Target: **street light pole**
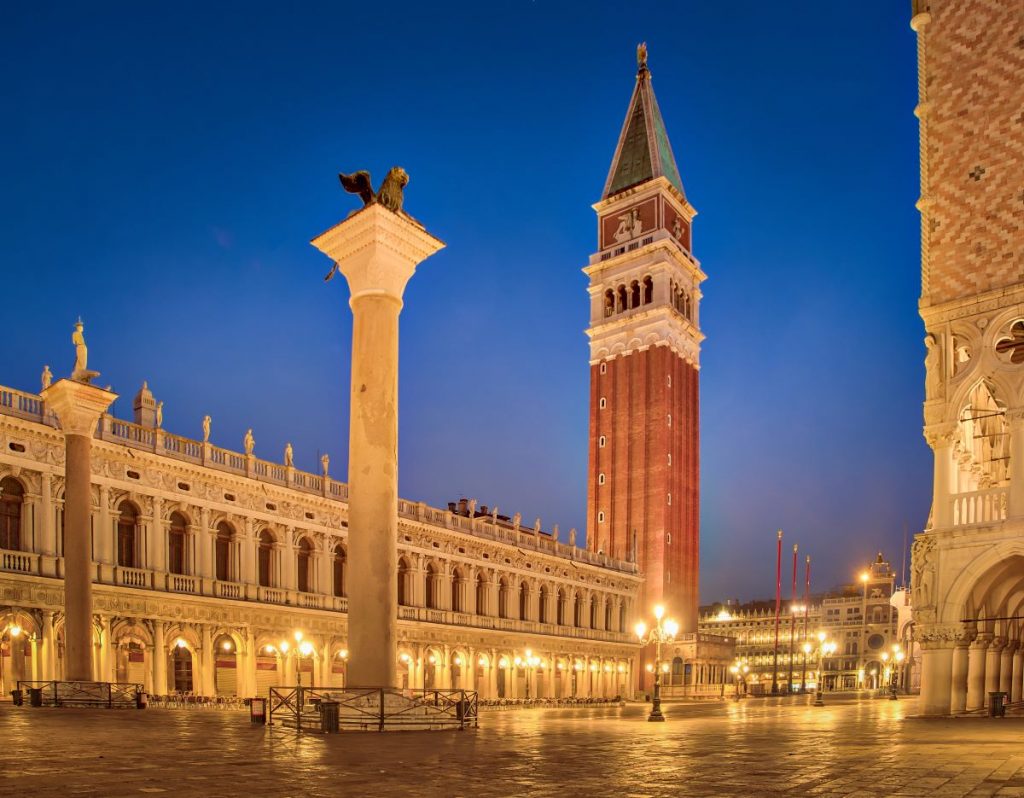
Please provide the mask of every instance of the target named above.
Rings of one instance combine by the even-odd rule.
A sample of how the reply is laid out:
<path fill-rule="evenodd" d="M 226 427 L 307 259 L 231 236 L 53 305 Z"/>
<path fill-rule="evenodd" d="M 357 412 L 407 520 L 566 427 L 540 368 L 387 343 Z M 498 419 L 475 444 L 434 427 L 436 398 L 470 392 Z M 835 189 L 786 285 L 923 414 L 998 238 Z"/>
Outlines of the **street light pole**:
<path fill-rule="evenodd" d="M 818 664 L 815 706 L 824 706 L 823 697 L 823 689 L 824 667 L 825 659 L 835 651 L 837 647 L 837 643 L 830 641 L 826 643 L 826 636 L 825 632 L 819 632 L 818 637 L 819 642 L 818 653 Z M 809 653 L 810 649 L 810 645 L 805 643 L 805 651 Z"/>
<path fill-rule="evenodd" d="M 663 620 L 665 611 L 663 605 L 657 605 L 654 609 L 656 624 L 649 632 L 645 624 L 641 621 L 635 626 L 635 631 L 640 641 L 641 645 L 646 646 L 655 643 L 654 689 L 652 703 L 652 709 L 648 717 L 648 722 L 663 722 L 665 718 L 661 711 L 661 649 L 662 643 L 672 642 L 678 631 L 678 625 L 675 621 L 668 619 Z"/>

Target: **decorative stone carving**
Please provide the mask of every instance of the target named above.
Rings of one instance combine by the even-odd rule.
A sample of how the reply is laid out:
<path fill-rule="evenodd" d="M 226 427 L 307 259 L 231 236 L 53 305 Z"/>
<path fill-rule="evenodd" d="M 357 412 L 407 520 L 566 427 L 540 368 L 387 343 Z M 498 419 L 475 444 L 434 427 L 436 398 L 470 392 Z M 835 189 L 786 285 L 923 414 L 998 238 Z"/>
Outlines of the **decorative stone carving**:
<path fill-rule="evenodd" d="M 322 474 L 325 477 L 327 477 L 329 473 L 329 467 L 330 459 L 328 454 L 324 453 L 320 459 Z"/>
<path fill-rule="evenodd" d="M 205 443 L 209 442 L 212 421 L 210 415 L 204 415 L 202 420 L 203 442 Z"/>
<path fill-rule="evenodd" d="M 941 338 L 933 334 L 928 334 L 924 339 L 927 352 L 925 360 L 926 374 L 926 398 L 931 399 L 942 397 L 944 391 L 944 385 L 942 373 L 942 365 Z"/>
<path fill-rule="evenodd" d="M 917 535 L 912 546 L 912 605 L 916 612 L 934 607 L 935 598 L 934 594 L 936 570 L 936 558 L 934 552 L 936 539 L 930 535 Z"/>
<path fill-rule="evenodd" d="M 41 375 L 41 387 L 44 391 L 51 385 L 53 378 L 49 365 L 45 365 Z"/>
<path fill-rule="evenodd" d="M 99 372 L 88 370 L 87 363 L 88 351 L 84 336 L 84 326 L 82 320 L 79 318 L 75 325 L 74 331 L 72 335 L 72 342 L 75 347 L 75 363 L 71 379 L 85 383 L 90 383 L 95 377 L 99 376 Z"/>
<path fill-rule="evenodd" d="M 284 465 L 287 467 L 293 467 L 293 449 L 292 444 L 289 442 L 287 442 L 284 451 Z"/>

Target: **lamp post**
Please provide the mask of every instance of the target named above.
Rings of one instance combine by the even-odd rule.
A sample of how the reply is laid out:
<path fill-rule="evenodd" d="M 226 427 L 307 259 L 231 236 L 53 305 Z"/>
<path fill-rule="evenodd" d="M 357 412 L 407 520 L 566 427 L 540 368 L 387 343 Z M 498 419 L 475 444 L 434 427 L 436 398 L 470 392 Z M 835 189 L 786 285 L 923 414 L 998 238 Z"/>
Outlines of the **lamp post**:
<path fill-rule="evenodd" d="M 889 700 L 897 700 L 897 688 L 899 669 L 905 656 L 898 643 L 892 646 L 893 652 L 891 656 L 888 652 L 882 652 L 881 657 L 885 666 L 884 674 L 888 689 L 889 695 Z"/>
<path fill-rule="evenodd" d="M 526 699 L 530 700 L 530 686 L 533 673 L 535 669 L 541 662 L 540 658 L 533 654 L 531 650 L 527 649 L 524 657 L 515 656 L 514 662 L 517 668 L 524 668 L 526 671 Z"/>
<path fill-rule="evenodd" d="M 20 637 L 22 630 L 18 624 L 10 624 L 0 635 L 0 649 L 2 649 L 2 645 L 5 641 L 11 643 L 12 647 L 11 653 L 13 662 L 13 643 Z M 2 650 L 0 650 L 0 684 L 6 685 L 3 670 L 3 657 Z"/>
<path fill-rule="evenodd" d="M 665 718 L 661 711 L 661 698 L 660 693 L 662 668 L 661 663 L 661 647 L 663 643 L 671 642 L 678 632 L 678 624 L 670 619 L 664 619 L 665 611 L 663 605 L 658 605 L 653 609 L 656 621 L 655 625 L 650 631 L 642 621 L 636 624 L 635 631 L 643 647 L 655 643 L 654 689 L 652 704 L 652 709 L 648 717 L 648 722 L 663 722 Z"/>
<path fill-rule="evenodd" d="M 282 657 L 286 659 L 289 653 L 294 653 L 296 665 L 296 686 L 301 689 L 301 675 L 302 659 L 311 655 L 314 649 L 312 644 L 307 640 L 303 640 L 303 633 L 300 631 L 295 631 L 293 636 L 296 644 L 293 648 L 287 640 L 282 640 L 278 647 L 278 651 L 282 654 Z M 311 681 L 310 688 L 313 688 L 313 678 L 311 675 Z"/>
<path fill-rule="evenodd" d="M 836 651 L 838 645 L 833 641 L 826 641 L 826 633 L 822 631 L 818 635 L 819 644 L 818 649 L 818 669 L 816 691 L 816 698 L 813 706 L 824 706 L 823 697 L 823 684 L 824 666 L 826 658 Z M 809 654 L 809 644 L 805 644 L 806 648 Z"/>
<path fill-rule="evenodd" d="M 734 700 L 740 701 L 740 683 L 742 682 L 745 689 L 746 685 L 746 676 L 749 671 L 749 667 L 745 661 L 737 660 L 730 668 L 730 672 L 733 674 L 734 680 L 735 693 Z"/>

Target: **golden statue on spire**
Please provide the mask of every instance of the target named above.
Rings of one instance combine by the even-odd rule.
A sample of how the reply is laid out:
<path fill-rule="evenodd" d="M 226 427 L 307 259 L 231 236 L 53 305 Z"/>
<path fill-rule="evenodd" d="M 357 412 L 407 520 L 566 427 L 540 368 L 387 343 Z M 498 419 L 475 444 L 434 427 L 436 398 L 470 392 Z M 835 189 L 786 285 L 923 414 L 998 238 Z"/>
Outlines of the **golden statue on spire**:
<path fill-rule="evenodd" d="M 648 55 L 646 42 L 641 42 L 637 47 L 637 56 L 638 66 L 641 71 L 647 68 L 647 63 Z"/>

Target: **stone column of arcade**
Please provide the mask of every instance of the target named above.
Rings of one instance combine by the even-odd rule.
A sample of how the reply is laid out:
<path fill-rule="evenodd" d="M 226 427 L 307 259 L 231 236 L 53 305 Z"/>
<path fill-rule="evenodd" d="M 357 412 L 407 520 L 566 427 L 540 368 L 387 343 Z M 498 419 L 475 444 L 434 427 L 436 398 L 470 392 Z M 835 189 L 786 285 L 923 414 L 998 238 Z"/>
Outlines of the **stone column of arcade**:
<path fill-rule="evenodd" d="M 94 568 L 92 556 L 91 526 L 91 442 L 100 416 L 118 396 L 114 393 L 89 384 L 99 373 L 87 370 L 82 324 L 78 322 L 73 338 L 76 348 L 76 366 L 71 378 L 59 380 L 43 390 L 42 396 L 47 406 L 56 413 L 65 437 L 66 455 L 65 470 L 64 543 L 65 678 L 70 681 L 93 681 L 92 583 Z"/>
<path fill-rule="evenodd" d="M 397 687 L 397 516 L 398 348 L 399 318 L 405 286 L 419 263 L 445 246 L 405 213 L 385 206 L 386 179 L 379 201 L 370 200 L 364 207 L 313 240 L 312 244 L 330 258 L 348 281 L 353 319 L 349 461 L 349 520 L 348 683 L 355 687 Z"/>

